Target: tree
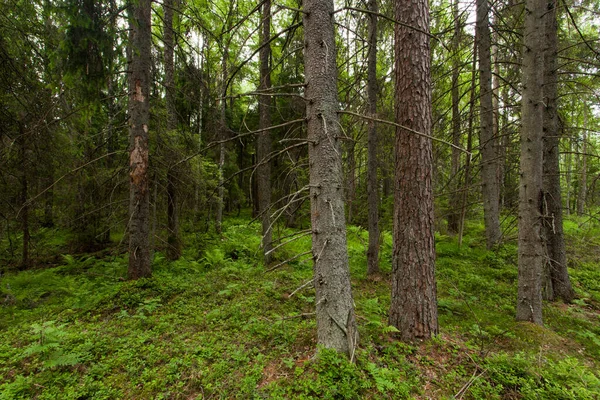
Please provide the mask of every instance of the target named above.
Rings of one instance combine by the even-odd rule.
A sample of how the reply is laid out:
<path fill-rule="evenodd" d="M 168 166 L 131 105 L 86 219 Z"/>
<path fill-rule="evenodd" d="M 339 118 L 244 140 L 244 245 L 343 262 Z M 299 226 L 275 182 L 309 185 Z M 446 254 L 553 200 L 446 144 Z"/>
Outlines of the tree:
<path fill-rule="evenodd" d="M 482 181 L 482 192 L 484 204 L 484 216 L 487 246 L 491 248 L 499 243 L 502 234 L 500 225 L 499 212 L 499 188 L 497 160 L 498 155 L 497 148 L 497 139 L 494 135 L 494 123 L 492 81 L 491 56 L 491 38 L 489 26 L 489 5 L 487 0 L 476 0 L 477 16 L 476 25 L 480 74 L 480 138 Z"/>
<path fill-rule="evenodd" d="M 542 175 L 543 145 L 542 141 L 544 104 L 543 82 L 544 74 L 544 15 L 547 3 L 542 0 L 527 0 L 525 10 L 525 23 L 523 51 L 522 125 L 520 151 L 521 155 L 520 164 L 519 209 L 518 266 L 518 291 L 516 317 L 517 321 L 527 321 L 542 325 L 542 292 L 541 288 L 544 253 L 542 234 L 542 213 L 544 209 L 545 197 L 542 188 Z"/>
<path fill-rule="evenodd" d="M 338 110 L 336 52 L 334 32 L 334 9 L 333 0 L 304 0 L 305 70 L 307 103 L 306 108 L 308 136 L 312 239 L 312 248 L 314 264 L 314 284 L 316 292 L 316 312 L 318 345 L 352 356 L 358 340 L 349 273 L 343 195 L 343 178 Z"/>
<path fill-rule="evenodd" d="M 130 178 L 129 229 L 129 260 L 128 275 L 129 279 L 135 279 L 151 276 L 149 232 L 149 178 L 148 174 L 149 160 L 149 112 L 151 49 L 151 0 L 139 0 L 129 5 L 131 9 L 129 17 L 131 58 L 129 69 L 129 112 L 130 116 L 129 127 L 129 174 Z"/>
<path fill-rule="evenodd" d="M 272 247 L 272 234 L 270 214 L 271 196 L 271 165 L 270 161 L 271 145 L 271 133 L 267 130 L 271 125 L 271 95 L 267 93 L 259 96 L 259 128 L 260 132 L 257 139 L 257 159 L 258 163 L 257 172 L 258 205 L 262 224 L 262 245 L 265 265 L 268 265 L 270 261 L 270 251 Z M 262 12 L 260 42 L 261 49 L 259 53 L 260 65 L 260 77 L 259 92 L 266 92 L 270 90 L 271 86 L 271 76 L 270 67 L 271 47 L 269 42 L 270 38 L 271 12 L 271 0 L 265 0 L 262 6 Z"/>
<path fill-rule="evenodd" d="M 367 175 L 368 216 L 369 238 L 369 242 L 367 252 L 367 274 L 371 276 L 379 273 L 379 202 L 380 202 L 377 165 L 377 127 L 375 121 L 369 119 L 368 132 L 368 157 Z M 378 12 L 377 0 L 369 0 L 368 4 L 368 8 L 373 14 L 368 14 L 368 40 L 367 91 L 368 111 L 370 116 L 374 118 L 377 116 L 377 16 L 374 14 Z"/>
<path fill-rule="evenodd" d="M 165 95 L 167 115 L 167 136 L 173 135 L 173 131 L 177 130 L 177 112 L 175 106 L 174 54 L 175 42 L 174 38 L 173 19 L 174 9 L 176 5 L 175 0 L 165 0 L 163 4 L 164 16 L 163 36 L 164 44 L 164 66 L 165 72 L 164 76 L 165 88 Z M 181 239 L 179 233 L 177 189 L 177 174 L 174 166 L 169 166 L 167 173 L 168 235 L 167 244 L 168 242 L 167 255 L 170 260 L 176 260 L 180 258 L 181 254 Z"/>
<path fill-rule="evenodd" d="M 558 43 L 557 30 L 557 9 L 555 0 L 549 0 L 548 5 L 548 10 L 545 16 L 545 39 L 546 47 L 544 53 L 544 92 L 545 106 L 543 116 L 543 146 L 544 150 L 543 173 L 545 212 L 544 235 L 548 259 L 546 263 L 548 272 L 549 285 L 544 285 L 547 289 L 546 298 L 552 301 L 556 296 L 569 303 L 573 300 L 574 292 L 569 279 L 563 228 L 562 201 L 559 158 L 560 131 L 557 110 L 557 85 L 558 81 L 557 60 Z"/>
<path fill-rule="evenodd" d="M 395 19 L 401 23 L 395 25 L 395 101 L 396 122 L 401 126 L 396 128 L 396 143 L 395 186 L 393 223 L 392 296 L 390 312 L 390 324 L 399 329 L 401 337 L 405 340 L 426 339 L 438 333 L 436 286 L 435 275 L 434 219 L 432 179 L 432 140 L 414 132 L 429 135 L 431 131 L 431 89 L 429 39 L 429 13 L 427 0 L 412 1 L 395 1 Z"/>

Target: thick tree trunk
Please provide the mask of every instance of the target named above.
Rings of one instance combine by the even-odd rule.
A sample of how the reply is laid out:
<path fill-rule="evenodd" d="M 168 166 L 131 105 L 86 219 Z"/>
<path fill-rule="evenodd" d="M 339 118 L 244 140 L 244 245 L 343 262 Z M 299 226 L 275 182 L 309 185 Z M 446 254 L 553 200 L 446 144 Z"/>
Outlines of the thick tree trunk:
<path fill-rule="evenodd" d="M 478 42 L 480 77 L 480 137 L 482 180 L 482 193 L 484 204 L 484 216 L 487 247 L 491 248 L 500 242 L 501 232 L 499 214 L 499 184 L 497 174 L 498 170 L 497 163 L 497 139 L 494 135 L 493 120 L 493 101 L 491 63 L 491 41 L 489 25 L 489 6 L 487 0 L 477 0 L 476 4 L 477 10 L 477 16 L 476 27 Z"/>
<path fill-rule="evenodd" d="M 174 51 L 175 45 L 173 25 L 174 8 L 176 7 L 176 0 L 164 0 L 163 4 L 164 14 L 164 24 L 163 28 L 164 42 L 164 55 L 166 103 L 167 117 L 167 140 L 170 140 L 177 128 L 177 113 L 175 103 L 174 60 Z M 167 214 L 168 220 L 167 257 L 171 260 L 178 260 L 181 256 L 181 240 L 179 232 L 177 192 L 177 177 L 176 170 L 170 166 L 167 172 Z"/>
<path fill-rule="evenodd" d="M 271 132 L 265 129 L 271 126 L 271 98 L 270 94 L 259 96 L 259 129 L 264 130 L 259 133 L 257 140 L 257 157 L 258 165 L 256 178 L 257 182 L 258 209 L 262 224 L 262 245 L 264 257 L 264 264 L 267 265 L 271 262 L 272 234 L 270 214 L 271 198 L 271 163 L 269 159 L 271 151 Z M 260 67 L 260 76 L 259 91 L 268 91 L 271 87 L 271 74 L 270 67 L 271 47 L 268 43 L 270 39 L 271 11 L 271 1 L 267 0 L 263 3 L 262 16 L 262 28 L 260 37 L 261 49 L 259 53 Z"/>
<path fill-rule="evenodd" d="M 527 0 L 525 10 L 525 23 L 523 57 L 522 123 L 521 144 L 519 207 L 518 273 L 518 291 L 516 317 L 517 321 L 528 321 L 542 325 L 542 277 L 544 258 L 544 244 L 542 236 L 542 215 L 545 201 L 542 186 L 543 143 L 542 141 L 543 131 L 544 95 L 543 91 L 544 67 L 544 16 L 546 0 Z"/>
<path fill-rule="evenodd" d="M 309 171 L 311 206 L 312 242 L 314 265 L 314 283 L 316 291 L 316 311 L 318 344 L 326 348 L 334 349 L 351 357 L 354 353 L 358 339 L 351 289 L 347 248 L 343 190 L 343 178 L 338 111 L 337 86 L 336 53 L 334 31 L 334 9 L 333 0 L 304 0 L 305 64 L 308 130 L 309 152 Z"/>
<path fill-rule="evenodd" d="M 367 253 L 367 275 L 372 276 L 379 273 L 379 200 L 380 202 L 379 191 L 377 153 L 377 127 L 375 121 L 369 120 L 368 125 L 368 156 L 367 175 L 368 219 L 369 241 Z M 377 117 L 377 16 L 371 13 L 368 17 L 369 32 L 368 41 L 367 91 L 368 111 L 371 117 Z M 374 13 L 378 12 L 377 0 L 368 0 L 368 9 Z"/>
<path fill-rule="evenodd" d="M 432 180 L 432 140 L 397 127 L 396 132 L 396 159 L 393 228 L 394 226 L 392 294 L 389 323 L 399 329 L 401 337 L 405 340 L 426 339 L 438 333 L 438 327 L 435 270 L 434 219 Z M 396 122 L 410 129 L 429 135 L 431 131 L 431 88 L 429 36 L 397 23 L 395 27 L 395 63 Z M 410 26 L 429 32 L 429 13 L 427 0 L 406 1 L 395 1 L 395 19 Z"/>
<path fill-rule="evenodd" d="M 456 147 L 460 147 L 461 135 L 461 125 L 459 88 L 460 64 L 461 60 L 458 52 L 460 44 L 461 30 L 461 26 L 459 12 L 458 0 L 454 0 L 452 5 L 454 22 L 454 35 L 452 41 L 452 81 L 451 85 L 452 111 L 452 142 L 454 145 L 451 150 L 451 192 L 449 202 L 448 221 L 448 231 L 454 234 L 459 232 L 461 209 L 461 198 L 459 173 L 460 167 L 460 150 Z"/>
<path fill-rule="evenodd" d="M 546 47 L 544 55 L 544 97 L 546 104 L 544 111 L 544 185 L 546 210 L 544 229 L 548 259 L 547 264 L 549 272 L 548 276 L 551 284 L 545 286 L 552 289 L 552 292 L 546 291 L 546 299 L 551 300 L 558 297 L 567 302 L 572 302 L 574 295 L 568 272 L 563 227 L 562 202 L 559 155 L 560 130 L 557 109 L 557 53 L 558 49 L 556 0 L 549 0 L 548 5 L 548 10 L 545 16 L 545 39 Z"/>
<path fill-rule="evenodd" d="M 149 236 L 149 181 L 148 177 L 149 157 L 149 100 L 151 53 L 151 0 L 139 0 L 132 6 L 132 14 L 130 19 L 131 63 L 129 70 L 129 110 L 130 118 L 129 125 L 130 147 L 129 151 L 130 199 L 129 211 L 130 215 L 129 232 L 129 261 L 128 276 L 130 280 L 151 276 Z"/>

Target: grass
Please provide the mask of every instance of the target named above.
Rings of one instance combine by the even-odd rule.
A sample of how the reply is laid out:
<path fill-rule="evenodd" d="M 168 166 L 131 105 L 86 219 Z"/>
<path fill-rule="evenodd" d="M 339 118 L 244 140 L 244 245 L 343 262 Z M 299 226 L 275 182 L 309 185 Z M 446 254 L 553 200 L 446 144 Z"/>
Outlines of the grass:
<path fill-rule="evenodd" d="M 205 399 L 230 398 L 349 399 L 454 398 L 489 399 L 597 399 L 600 395 L 599 361 L 600 357 L 600 269 L 597 263 L 599 227 L 571 220 L 566 225 L 572 275 L 578 298 L 574 304 L 545 304 L 544 312 L 546 328 L 513 322 L 517 275 L 515 244 L 508 244 L 494 253 L 485 250 L 479 233 L 467 237 L 460 249 L 453 237 L 436 236 L 440 335 L 429 342 L 407 344 L 394 340 L 394 329 L 387 325 L 390 290 L 391 235 L 385 232 L 381 252 L 383 273 L 380 280 L 370 280 L 365 276 L 367 232 L 357 227 L 348 227 L 349 250 L 353 289 L 361 339 L 354 365 L 326 350 L 315 359 L 314 289 L 295 290 L 311 279 L 312 265 L 302 257 L 267 274 L 260 260 L 258 226 L 243 219 L 228 219 L 221 239 L 189 235 L 183 259 L 169 263 L 160 252 L 155 255 L 152 279 L 126 282 L 126 255 L 80 256 L 63 255 L 58 266 L 2 275 L 0 283 L 0 399 Z M 276 263 L 310 248 L 310 237 L 304 237 L 278 251 Z"/>

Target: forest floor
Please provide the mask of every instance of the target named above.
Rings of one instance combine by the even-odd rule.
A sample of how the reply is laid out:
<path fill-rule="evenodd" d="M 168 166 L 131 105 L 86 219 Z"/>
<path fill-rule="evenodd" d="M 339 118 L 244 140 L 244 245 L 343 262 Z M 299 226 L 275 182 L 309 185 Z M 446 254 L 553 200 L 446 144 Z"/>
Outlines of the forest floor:
<path fill-rule="evenodd" d="M 348 229 L 352 281 L 361 343 L 352 363 L 326 350 L 315 359 L 314 291 L 310 286 L 297 290 L 312 277 L 311 261 L 294 260 L 266 273 L 258 250 L 260 225 L 241 218 L 226 220 L 221 238 L 205 234 L 186 233 L 184 258 L 169 263 L 160 252 L 154 255 L 153 278 L 126 282 L 126 255 L 116 247 L 104 253 L 59 256 L 59 263 L 22 272 L 5 273 L 0 278 L 0 399 L 227 399 L 231 398 L 314 399 L 599 399 L 600 391 L 600 227 L 583 220 L 566 220 L 570 272 L 578 296 L 574 304 L 546 303 L 544 307 L 545 328 L 514 322 L 517 278 L 516 245 L 509 242 L 495 251 L 485 251 L 482 227 L 472 223 L 461 248 L 453 237 L 436 235 L 440 335 L 429 342 L 407 344 L 394 339 L 395 329 L 387 325 L 390 290 L 391 234 L 384 234 L 381 255 L 383 274 L 373 281 L 365 276 L 367 231 L 353 226 Z M 51 230 L 39 233 L 37 248 L 57 254 L 67 251 L 65 234 Z M 309 235 L 281 248 L 275 264 L 310 249 Z"/>

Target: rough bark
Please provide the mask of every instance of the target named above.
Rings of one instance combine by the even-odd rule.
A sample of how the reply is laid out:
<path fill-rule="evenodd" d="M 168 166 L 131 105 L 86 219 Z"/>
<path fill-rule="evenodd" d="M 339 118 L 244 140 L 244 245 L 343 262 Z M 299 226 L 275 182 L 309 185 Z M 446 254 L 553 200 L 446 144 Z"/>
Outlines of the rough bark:
<path fill-rule="evenodd" d="M 399 329 L 400 335 L 404 340 L 426 339 L 438 333 L 438 327 L 435 272 L 434 220 L 432 180 L 432 140 L 397 127 L 396 134 L 396 148 L 394 208 L 393 227 L 392 295 L 390 313 L 390 324 Z M 395 63 L 396 123 L 429 135 L 431 131 L 431 88 L 429 36 L 404 26 L 395 25 Z M 429 31 L 429 13 L 427 0 L 406 1 L 395 1 L 395 19 L 408 25 L 417 27 L 423 31 Z"/>
<path fill-rule="evenodd" d="M 497 140 L 494 136 L 493 123 L 493 99 L 491 65 L 491 38 L 489 24 L 489 5 L 487 0 L 477 0 L 476 5 L 477 11 L 476 29 L 477 33 L 480 75 L 480 138 L 482 182 L 482 193 L 484 205 L 484 217 L 487 247 L 491 248 L 500 242 L 501 232 L 499 214 L 499 184 L 497 176 Z"/>
<path fill-rule="evenodd" d="M 525 23 L 523 57 L 522 122 L 520 153 L 519 220 L 518 255 L 518 292 L 516 312 L 516 320 L 542 324 L 542 277 L 544 258 L 544 245 L 542 235 L 542 215 L 544 204 L 544 195 L 542 184 L 543 142 L 542 143 L 544 103 L 543 95 L 544 47 L 544 13 L 547 3 L 543 0 L 527 0 L 525 10 Z"/>
<path fill-rule="evenodd" d="M 257 143 L 257 159 L 258 163 L 256 179 L 257 183 L 258 209 L 262 224 L 262 245 L 265 265 L 269 264 L 271 260 L 272 234 L 270 214 L 271 198 L 271 163 L 269 159 L 271 151 L 271 132 L 267 128 L 271 126 L 271 95 L 263 95 L 259 97 L 259 129 L 264 131 L 258 134 Z M 259 91 L 268 91 L 271 87 L 271 76 L 270 67 L 271 47 L 268 43 L 270 39 L 271 17 L 271 1 L 267 0 L 263 3 L 262 16 L 262 26 L 260 38 L 261 45 L 261 49 L 259 53 L 260 69 L 260 76 Z"/>
<path fill-rule="evenodd" d="M 343 193 L 343 178 L 338 111 L 336 55 L 334 32 L 334 9 L 333 0 L 304 0 L 304 41 L 307 108 L 309 152 L 309 173 L 311 206 L 312 242 L 314 266 L 314 283 L 316 291 L 316 310 L 318 345 L 333 349 L 352 357 L 358 340 L 351 288 L 348 260 Z"/>
<path fill-rule="evenodd" d="M 379 273 L 379 193 L 377 151 L 377 127 L 375 121 L 369 119 L 368 126 L 368 159 L 367 172 L 368 220 L 369 242 L 367 252 L 367 275 L 372 276 Z M 371 117 L 377 117 L 377 16 L 371 13 L 368 17 L 368 26 L 369 30 L 368 45 L 367 86 L 367 90 L 368 112 Z M 367 5 L 369 10 L 374 13 L 378 12 L 377 0 L 369 0 Z"/>
<path fill-rule="evenodd" d="M 562 299 L 566 302 L 572 302 L 574 295 L 568 272 L 563 228 L 562 201 L 559 159 L 559 152 L 560 132 L 557 111 L 557 84 L 558 80 L 557 69 L 557 53 L 558 49 L 556 0 L 547 0 L 548 10 L 545 16 L 545 39 L 546 47 L 544 55 L 544 96 L 546 106 L 544 110 L 544 180 L 545 202 L 546 208 L 544 230 L 548 258 L 547 263 L 551 285 L 545 285 L 553 291 L 546 291 L 546 298 L 551 301 L 557 297 Z"/>
<path fill-rule="evenodd" d="M 452 183 L 450 187 L 452 188 L 449 201 L 448 221 L 448 231 L 455 234 L 459 232 L 461 209 L 461 199 L 459 174 L 460 166 L 460 150 L 456 147 L 460 147 L 461 135 L 461 127 L 459 87 L 460 65 L 461 60 L 458 52 L 460 43 L 461 27 L 459 12 L 458 0 L 453 0 L 454 35 L 452 41 L 452 79 L 451 84 L 452 112 L 452 142 L 454 145 L 451 150 L 451 177 Z"/>
<path fill-rule="evenodd" d="M 149 101 L 151 54 L 151 0 L 139 0 L 131 5 L 130 28 L 131 63 L 129 67 L 129 136 L 130 140 L 129 149 L 130 201 L 129 211 L 130 215 L 129 232 L 129 260 L 128 275 L 129 279 L 135 279 L 151 276 L 149 236 L 149 190 L 148 167 L 149 149 L 148 145 L 149 137 Z"/>
<path fill-rule="evenodd" d="M 176 4 L 176 0 L 164 0 L 163 5 L 164 12 L 163 27 L 164 51 L 165 85 L 165 94 L 167 117 L 167 138 L 169 138 L 177 128 L 177 113 L 175 103 L 174 60 L 174 51 L 175 45 L 173 24 L 174 10 Z M 171 165 L 167 172 L 167 218 L 168 222 L 167 226 L 168 234 L 167 241 L 168 245 L 167 252 L 167 257 L 171 260 L 178 260 L 181 256 L 182 246 L 179 231 L 178 211 L 177 188 L 177 176 L 176 171 Z"/>

